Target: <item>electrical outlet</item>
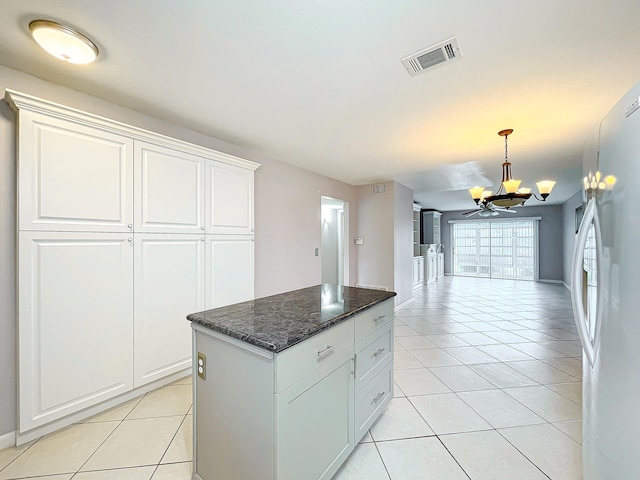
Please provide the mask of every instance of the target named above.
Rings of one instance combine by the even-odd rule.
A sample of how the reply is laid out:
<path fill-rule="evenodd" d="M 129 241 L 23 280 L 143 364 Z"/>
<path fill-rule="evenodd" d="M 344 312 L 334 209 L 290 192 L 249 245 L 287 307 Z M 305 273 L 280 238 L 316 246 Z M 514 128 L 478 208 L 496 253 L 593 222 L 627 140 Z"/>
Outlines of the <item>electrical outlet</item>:
<path fill-rule="evenodd" d="M 197 358 L 197 369 L 198 375 L 201 379 L 206 380 L 206 356 L 198 351 Z"/>

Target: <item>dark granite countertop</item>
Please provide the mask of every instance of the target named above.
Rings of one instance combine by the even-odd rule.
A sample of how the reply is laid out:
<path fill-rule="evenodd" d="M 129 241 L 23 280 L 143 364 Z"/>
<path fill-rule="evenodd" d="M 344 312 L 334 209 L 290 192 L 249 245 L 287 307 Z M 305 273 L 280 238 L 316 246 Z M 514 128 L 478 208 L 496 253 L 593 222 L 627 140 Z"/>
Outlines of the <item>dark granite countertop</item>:
<path fill-rule="evenodd" d="M 279 352 L 353 316 L 387 299 L 394 297 L 397 293 L 329 284 L 324 284 L 228 306 L 187 315 L 187 319 L 194 323 L 237 339 L 273 352 Z"/>

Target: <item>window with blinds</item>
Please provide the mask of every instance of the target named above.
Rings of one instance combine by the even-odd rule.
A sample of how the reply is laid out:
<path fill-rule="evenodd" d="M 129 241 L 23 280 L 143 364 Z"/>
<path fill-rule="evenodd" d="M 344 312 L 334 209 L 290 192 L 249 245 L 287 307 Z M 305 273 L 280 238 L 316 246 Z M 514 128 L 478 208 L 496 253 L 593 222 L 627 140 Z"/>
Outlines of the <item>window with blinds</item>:
<path fill-rule="evenodd" d="M 535 280 L 537 276 L 537 255 L 538 233 L 536 220 L 522 220 L 510 221 L 475 221 L 452 223 L 453 269 L 453 275 L 493 278 L 525 280 Z"/>

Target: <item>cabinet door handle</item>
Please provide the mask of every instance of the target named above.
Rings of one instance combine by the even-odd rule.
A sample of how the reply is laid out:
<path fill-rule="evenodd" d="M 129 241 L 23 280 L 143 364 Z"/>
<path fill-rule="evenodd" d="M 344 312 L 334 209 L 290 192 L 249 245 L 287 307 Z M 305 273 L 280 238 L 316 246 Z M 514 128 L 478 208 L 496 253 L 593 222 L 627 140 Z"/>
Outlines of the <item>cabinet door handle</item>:
<path fill-rule="evenodd" d="M 375 316 L 373 320 L 376 324 L 377 323 L 381 320 L 387 316 L 383 314 L 384 315 L 380 315 L 376 317 Z"/>
<path fill-rule="evenodd" d="M 334 345 L 326 345 L 324 349 L 320 350 L 317 350 L 317 354 L 319 358 L 320 357 L 327 354 L 328 353 L 335 347 L 335 343 Z"/>
<path fill-rule="evenodd" d="M 383 391 L 383 392 L 378 393 L 374 399 L 372 399 L 371 404 L 377 404 L 381 398 L 385 395 L 386 392 Z"/>
<path fill-rule="evenodd" d="M 385 351 L 385 347 L 384 347 L 379 348 L 379 349 L 372 353 L 372 357 L 375 358 L 379 357 L 377 356 L 379 355 Z"/>
<path fill-rule="evenodd" d="M 127 226 L 130 230 L 133 226 L 132 224 L 128 224 Z"/>
<path fill-rule="evenodd" d="M 131 238 L 126 239 L 129 241 L 127 242 L 131 242 L 134 240 Z"/>
<path fill-rule="evenodd" d="M 205 226 L 201 226 L 200 228 L 201 230 L 205 230 Z"/>

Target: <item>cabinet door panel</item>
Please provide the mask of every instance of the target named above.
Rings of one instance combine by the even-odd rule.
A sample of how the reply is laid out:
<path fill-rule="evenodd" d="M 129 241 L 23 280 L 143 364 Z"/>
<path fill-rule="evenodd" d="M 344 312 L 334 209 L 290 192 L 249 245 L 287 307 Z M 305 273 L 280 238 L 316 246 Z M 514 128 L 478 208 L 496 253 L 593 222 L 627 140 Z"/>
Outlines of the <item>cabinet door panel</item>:
<path fill-rule="evenodd" d="M 207 176 L 206 223 L 207 233 L 218 234 L 252 234 L 254 227 L 254 207 L 253 203 L 254 177 L 253 171 L 217 163 L 210 160 L 207 164 Z"/>
<path fill-rule="evenodd" d="M 356 442 L 361 439 L 381 414 L 392 399 L 394 386 L 393 377 L 393 360 L 391 359 L 381 371 L 357 394 L 355 402 L 355 428 Z"/>
<path fill-rule="evenodd" d="M 204 229 L 204 158 L 176 150 L 136 140 L 135 147 L 136 194 L 136 214 L 135 227 L 137 232 L 162 233 L 201 233 Z"/>
<path fill-rule="evenodd" d="M 19 280 L 18 284 L 19 332 L 19 432 L 24 432 L 123 393 L 132 388 L 133 298 L 133 246 L 126 235 L 102 233 L 83 233 L 19 232 Z"/>
<path fill-rule="evenodd" d="M 356 354 L 356 392 L 374 377 L 384 364 L 392 358 L 393 354 L 393 322 L 389 322 L 386 326 L 373 333 L 358 343 L 355 348 Z"/>
<path fill-rule="evenodd" d="M 252 236 L 238 236 L 218 237 L 206 236 L 205 309 L 215 308 L 254 299 L 254 242 Z"/>
<path fill-rule="evenodd" d="M 282 480 L 298 480 L 302 479 L 317 480 L 329 480 L 352 451 L 354 444 L 354 386 L 352 370 L 352 348 L 319 369 L 310 374 L 277 396 L 276 404 L 277 412 L 277 479 Z"/>
<path fill-rule="evenodd" d="M 202 235 L 160 235 L 147 234 L 135 236 L 135 286 L 134 335 L 134 386 L 137 387 L 189 367 L 191 363 L 191 328 L 185 316 L 189 313 L 203 310 L 204 274 L 204 244 Z"/>
<path fill-rule="evenodd" d="M 18 170 L 19 226 L 21 230 L 97 231 L 128 232 L 133 217 L 133 141 L 129 138 L 64 120 L 29 112 L 21 112 L 19 118 L 19 150 Z"/>

